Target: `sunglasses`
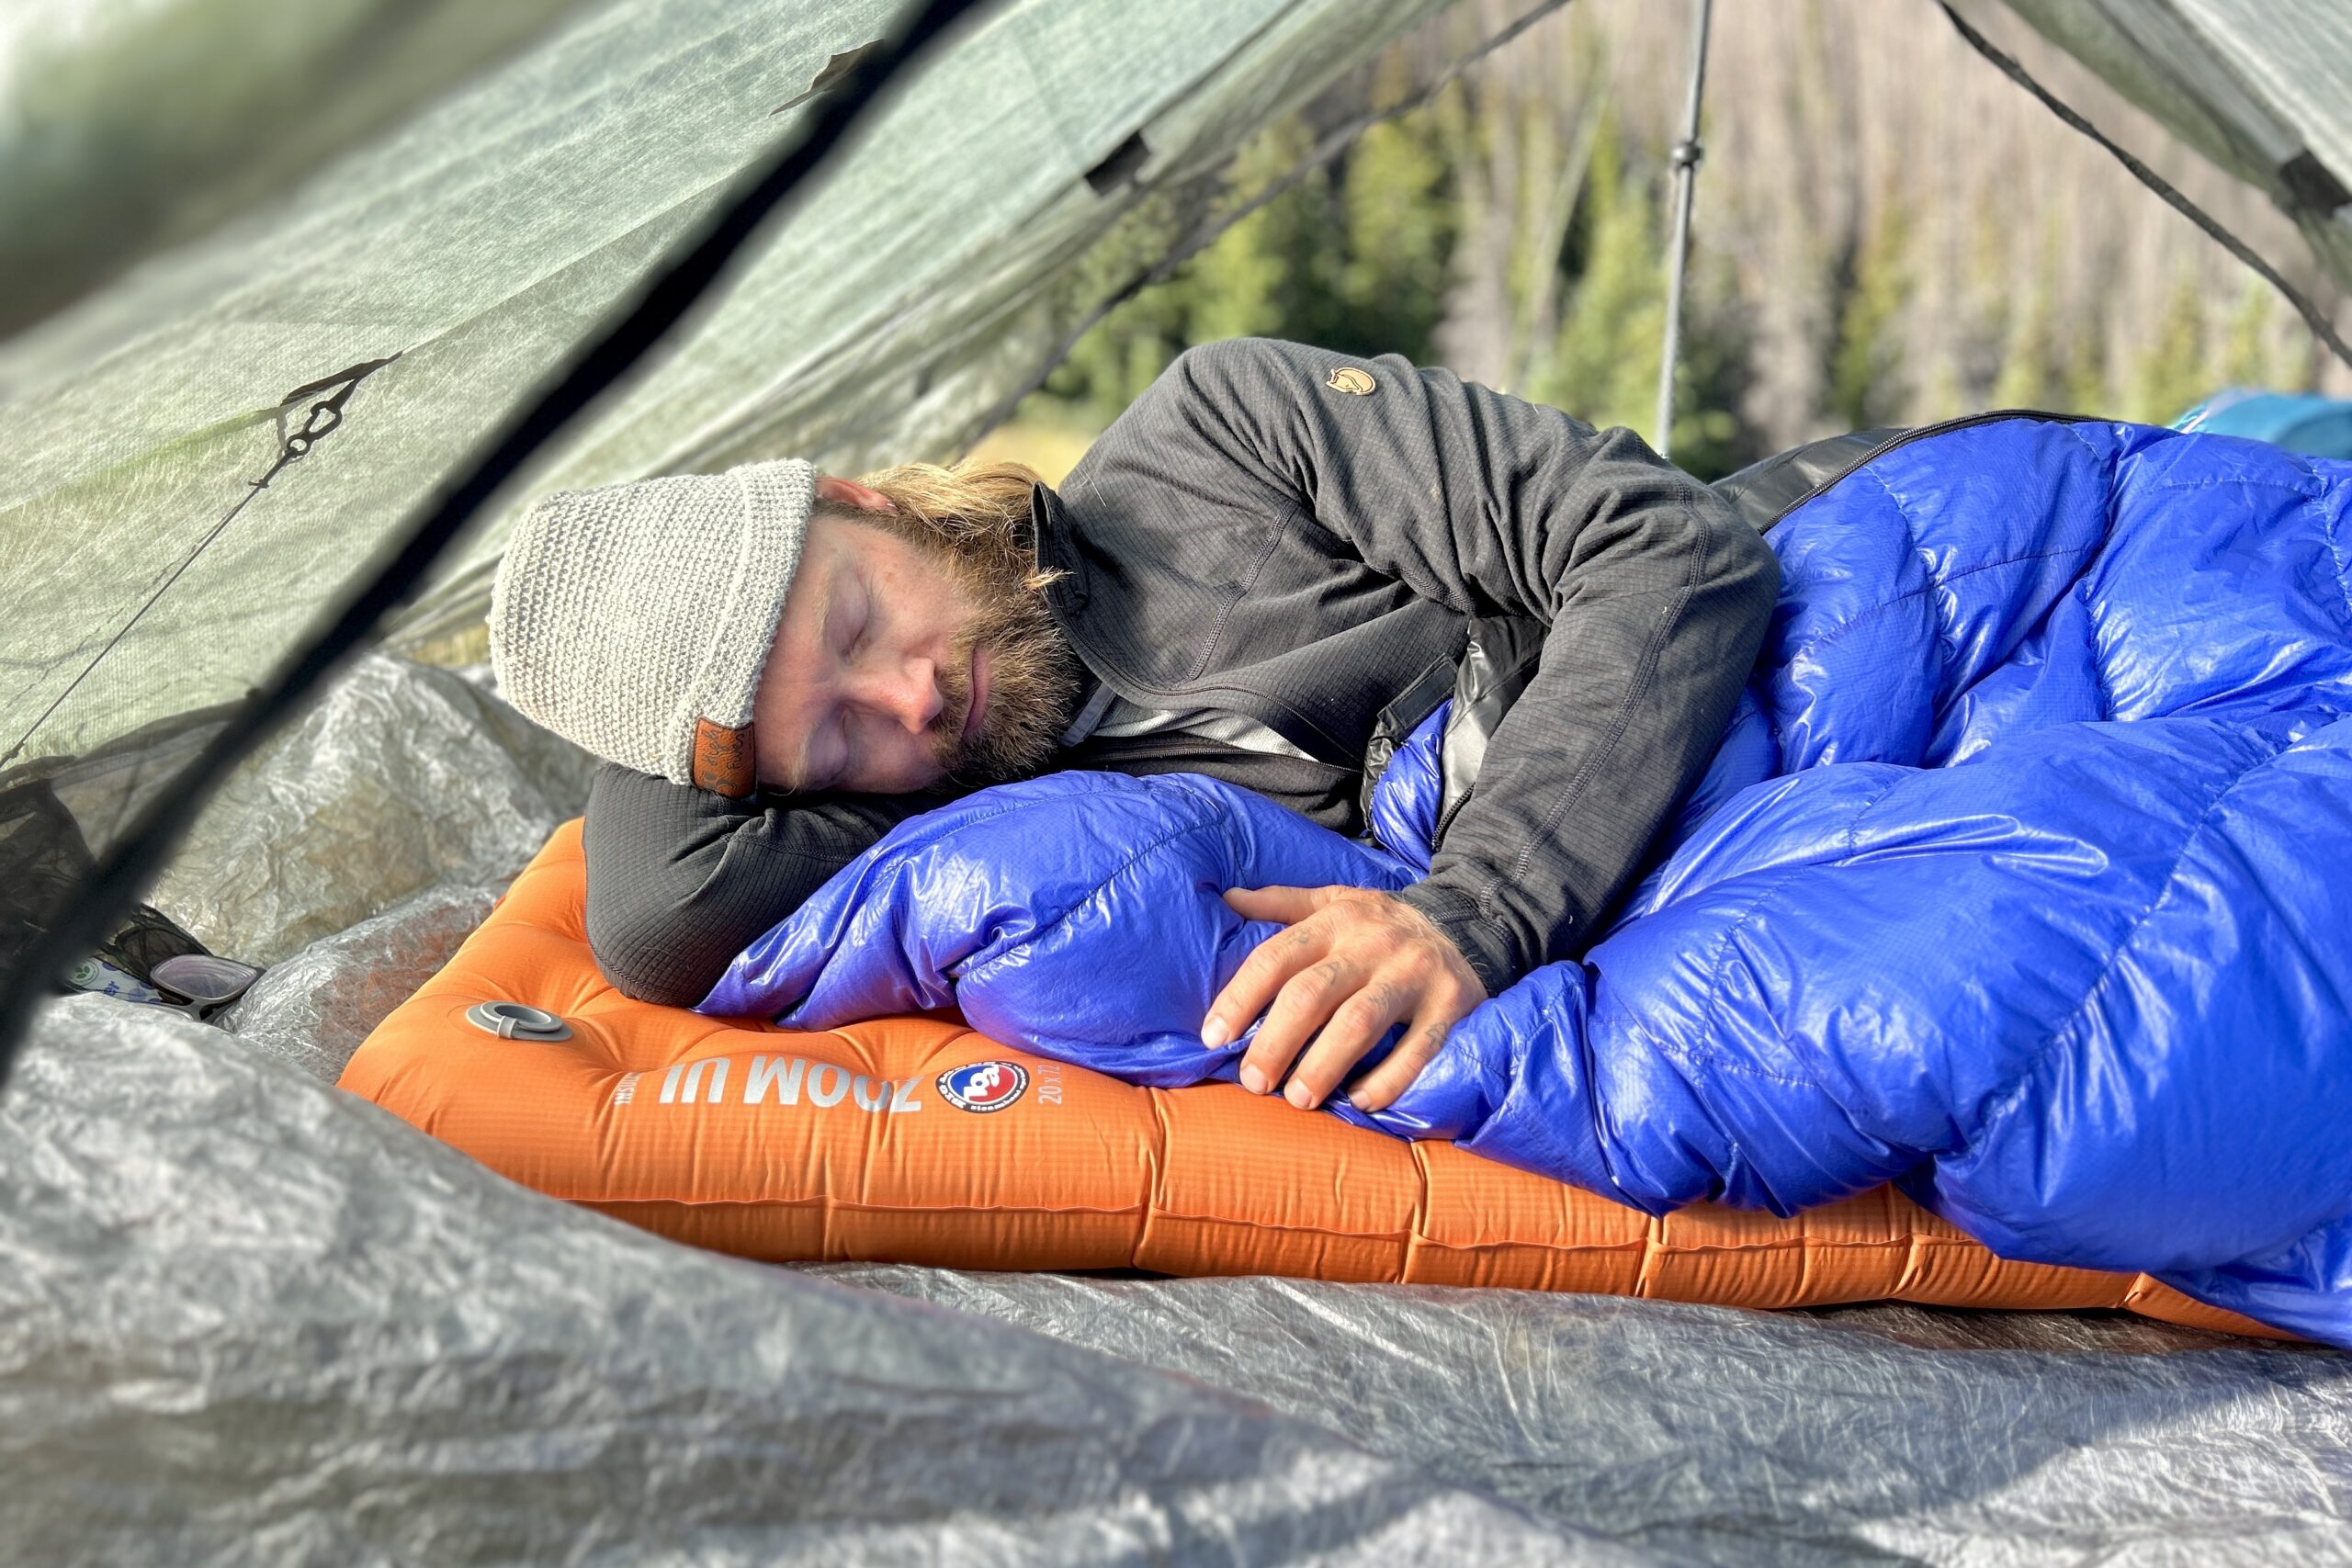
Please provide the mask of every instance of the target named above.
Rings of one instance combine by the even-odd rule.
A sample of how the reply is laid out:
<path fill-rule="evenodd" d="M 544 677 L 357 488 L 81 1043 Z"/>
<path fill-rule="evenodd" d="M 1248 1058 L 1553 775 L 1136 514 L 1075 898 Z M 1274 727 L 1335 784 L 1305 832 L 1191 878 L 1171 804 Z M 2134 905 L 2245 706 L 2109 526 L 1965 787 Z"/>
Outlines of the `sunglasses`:
<path fill-rule="evenodd" d="M 166 1005 L 174 1005 L 202 1021 L 242 997 L 263 973 L 256 965 L 209 954 L 188 953 L 165 958 L 153 965 L 148 977 Z"/>

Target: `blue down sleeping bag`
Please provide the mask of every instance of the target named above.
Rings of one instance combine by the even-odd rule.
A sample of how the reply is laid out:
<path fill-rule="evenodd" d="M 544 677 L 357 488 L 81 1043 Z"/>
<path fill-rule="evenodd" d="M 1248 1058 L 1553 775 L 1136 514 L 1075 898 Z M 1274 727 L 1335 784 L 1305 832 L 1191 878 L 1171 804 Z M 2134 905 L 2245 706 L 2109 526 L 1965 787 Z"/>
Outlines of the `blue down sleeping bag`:
<path fill-rule="evenodd" d="M 1411 1090 L 1375 1116 L 1334 1099 L 1329 1112 L 1408 1137 L 1438 1137 L 1657 1213 L 1706 1198 L 1786 1213 L 1891 1180 L 2007 1258 L 2152 1274 L 2199 1299 L 2324 1341 L 2352 1342 L 2352 471 L 2250 442 L 2127 425 L 2004 417 L 1900 443 L 1795 507 L 1771 534 L 1784 575 L 1766 648 L 1708 773 L 1662 836 L 1647 872 L 1583 960 L 1541 968 L 1464 1019 Z M 1219 897 L 1230 886 L 1403 886 L 1427 868 L 1442 710 L 1419 728 L 1379 781 L 1370 844 L 1333 835 L 1247 791 L 1200 777 L 1063 773 L 984 791 L 903 824 L 735 961 L 702 1010 L 810 1028 L 951 1004 L 991 1037 L 1132 1080 L 1169 1087 L 1235 1075 L 1245 1041 L 1205 1051 L 1197 1033 L 1210 1000 L 1272 926 L 1240 920 Z"/>

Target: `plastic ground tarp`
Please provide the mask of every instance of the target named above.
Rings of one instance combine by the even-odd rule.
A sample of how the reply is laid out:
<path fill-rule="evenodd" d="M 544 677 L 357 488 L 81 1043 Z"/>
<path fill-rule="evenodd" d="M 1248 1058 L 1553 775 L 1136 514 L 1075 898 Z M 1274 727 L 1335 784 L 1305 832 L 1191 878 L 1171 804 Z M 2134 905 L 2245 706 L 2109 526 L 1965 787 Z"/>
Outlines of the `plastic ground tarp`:
<path fill-rule="evenodd" d="M 2327 1353 L 2136 1335 L 2155 1351 L 1928 1349 L 1879 1328 L 1636 1302 L 1235 1280 L 1113 1282 L 864 1270 L 830 1282 L 687 1251 L 513 1187 L 396 1121 L 193 1025 L 88 998 L 53 1010 L 0 1122 L 0 1552 L 15 1562 L 682 1562 L 2046 1563 L 2352 1562 L 2352 1363 Z M 963 1311 L 946 1313 L 845 1286 L 860 1279 Z"/>
<path fill-rule="evenodd" d="M 1781 1316 L 1640 1301 L 1309 1283 L 980 1275 L 878 1266 L 780 1270 L 689 1251 L 518 1188 L 326 1083 L 375 1018 L 443 960 L 539 832 L 575 807 L 576 774 L 466 680 L 387 659 L 359 666 L 306 723 L 243 771 L 196 830 L 193 855 L 229 855 L 262 825 L 309 852 L 278 863 L 284 900 L 164 904 L 221 946 L 320 913 L 327 888 L 380 890 L 277 964 L 223 1032 L 99 997 L 54 1005 L 0 1113 L 0 1560 L 21 1562 L 1594 1562 L 1825 1563 L 2352 1562 L 2352 1358 L 2307 1347 L 2251 1344 L 2099 1315 L 1976 1315 L 1887 1307 Z M 452 801 L 401 787 L 428 775 Z"/>
<path fill-rule="evenodd" d="M 251 1055 L 217 1032 L 78 998 L 51 1012 L 0 1119 L 0 1552 L 13 1562 L 706 1562 L 1241 1561 L 1641 1561 L 1586 1544 L 1583 1534 L 1233 1395 L 980 1321 L 684 1250 L 514 1188 L 375 1110 Z"/>

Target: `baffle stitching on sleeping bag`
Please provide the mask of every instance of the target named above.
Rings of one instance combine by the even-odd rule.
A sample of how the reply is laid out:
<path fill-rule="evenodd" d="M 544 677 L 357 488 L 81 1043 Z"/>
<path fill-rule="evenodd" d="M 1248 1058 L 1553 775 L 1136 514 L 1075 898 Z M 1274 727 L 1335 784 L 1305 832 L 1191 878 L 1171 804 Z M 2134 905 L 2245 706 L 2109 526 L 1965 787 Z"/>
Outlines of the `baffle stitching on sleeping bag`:
<path fill-rule="evenodd" d="M 1874 604 L 1802 645 L 1783 663 L 1792 663 L 1797 656 L 1823 654 L 1855 627 L 1900 604 L 1951 586 L 1982 572 L 2075 554 L 2094 557 L 2103 551 L 2112 531 L 2115 483 L 2111 472 L 2105 477 L 2106 504 L 2102 509 L 2103 525 L 2098 538 L 2089 543 L 1979 563 L 1953 571 L 1940 573 L 1914 525 L 1910 505 L 1893 487 L 1881 465 L 1874 463 L 1856 471 L 1869 476 L 1892 504 L 1914 556 L 1920 560 L 1925 581 L 1920 588 L 1904 591 Z M 1931 608 L 1936 643 L 1946 653 L 1939 664 L 1938 686 L 1942 687 L 1941 674 L 1958 662 L 1957 640 L 1946 626 L 1939 602 Z M 2071 424 L 2063 427 L 2089 451 L 2089 445 Z"/>
<path fill-rule="evenodd" d="M 1222 832 L 1225 825 L 1213 818 L 1182 825 L 1150 840 L 1102 875 L 1086 894 L 1072 899 L 1052 919 L 1032 931 L 1025 938 L 978 962 L 967 964 L 959 974 L 950 976 L 959 982 L 985 978 L 989 970 L 1050 936 L 1084 908 L 1097 900 L 1108 886 L 1165 845 L 1206 830 Z"/>
<path fill-rule="evenodd" d="M 1904 541 L 1919 567 L 1936 657 L 1934 689 L 1939 694 L 1939 705 L 1947 673 L 1958 661 L 1958 647 L 1945 618 L 1942 595 L 1928 592 L 1968 573 L 1943 574 L 1939 571 L 1934 553 L 1923 541 L 1910 505 L 1905 496 L 1897 493 L 1887 475 L 1887 465 L 1871 465 L 1865 472 L 1893 506 L 1903 531 Z"/>
<path fill-rule="evenodd" d="M 2118 427 L 2112 423 L 2098 423 L 2096 427 L 2107 433 L 2109 440 L 2108 445 L 2096 444 L 2085 431 L 2095 423 L 2079 419 L 2061 423 L 2039 422 L 2044 429 L 2054 429 L 2075 442 L 2100 471 L 2109 498 L 2109 505 L 2106 510 L 2109 522 L 2113 522 L 2113 502 L 2120 487 L 2119 469 L 2131 455 L 2111 443 Z"/>
<path fill-rule="evenodd" d="M 1758 874 L 1761 885 L 1753 899 L 1724 927 L 1710 963 L 1710 981 L 1696 1021 L 1702 1027 L 1699 1032 L 1711 1035 L 1726 987 L 1726 974 L 1736 939 L 1756 912 L 1781 886 L 1810 868 L 1798 864 Z M 1810 1089 L 1810 1083 L 1788 1077 L 1653 1032 L 1647 1035 L 1657 1051 L 1680 1064 L 1687 1072 L 1726 1071 L 1786 1087 Z"/>
<path fill-rule="evenodd" d="M 1907 773 L 1897 771 L 1853 810 L 1843 835 L 1844 852 L 1836 861 L 1789 865 L 1761 875 L 1763 885 L 1754 898 L 1726 924 L 1710 964 L 1710 981 L 1700 1016 L 1702 1035 L 1713 1038 L 1727 988 L 1727 972 L 1735 942 L 1760 911 L 1789 882 L 1820 868 L 1822 864 L 1844 865 L 1860 853 L 1857 840 L 1860 822 L 1903 783 Z M 1657 1048 L 1690 1069 L 1729 1070 L 1755 1079 L 1808 1090 L 1817 1087 L 1811 1079 L 1791 1077 L 1711 1053 L 1703 1056 L 1687 1054 L 1681 1042 L 1657 1039 Z M 1783 1021 L 1774 1017 L 1771 1021 L 1784 1043 L 1794 1045 Z"/>
<path fill-rule="evenodd" d="M 2322 535 L 2326 544 L 2339 590 L 2345 600 L 2347 615 L 2347 628 L 2352 628 L 2352 577 L 2347 576 L 2346 554 L 2338 543 L 2338 525 L 2343 520 L 2344 509 L 2340 507 L 2334 512 L 2321 511 Z"/>
<path fill-rule="evenodd" d="M 2109 719 L 2117 718 L 2119 708 L 2109 682 L 2103 642 L 2104 627 L 2099 610 L 2092 594 L 2092 574 L 2086 571 L 2079 577 L 2070 594 L 2062 596 L 2056 603 L 2063 604 L 2066 597 L 2080 597 L 2087 631 L 2086 641 L 2089 656 L 2087 660 L 2098 714 Z"/>
<path fill-rule="evenodd" d="M 2169 866 L 2155 896 L 2117 942 L 2108 959 L 2076 1002 L 2037 1046 L 2028 1053 L 2013 1083 L 1990 1100 L 1989 1106 L 1967 1138 L 1971 1145 L 1984 1137 L 1995 1123 L 2015 1110 L 2060 1042 L 2071 1035 L 2154 917 L 2174 900 L 2178 887 L 2180 867 L 2203 839 L 2216 814 L 2247 780 L 2276 762 L 2291 746 L 2278 742 L 2270 753 L 2251 761 L 2228 780 L 2192 824 Z"/>
<path fill-rule="evenodd" d="M 1649 1206 L 1635 1201 L 1626 1180 L 1621 1156 L 1622 1138 L 1614 1134 L 1603 1135 L 1603 1125 L 1611 1125 L 1603 1096 L 1597 1091 L 1600 1080 L 1600 1061 L 1589 1027 L 1580 1032 L 1573 1046 L 1577 1054 L 1581 1081 L 1595 1088 L 1595 1091 L 1585 1096 L 1592 1145 L 1600 1151 L 1601 1163 L 1612 1190 L 1605 1195 L 1626 1206 L 1648 1212 Z"/>
<path fill-rule="evenodd" d="M 2188 492 L 2216 489 L 2264 489 L 2282 491 L 2308 502 L 2317 498 L 2317 492 L 2309 487 L 2250 475 L 2231 475 L 2190 479 L 2167 479 L 2149 481 L 2145 488 L 2151 491 Z"/>
<path fill-rule="evenodd" d="M 1941 577 L 1933 577 L 1923 586 L 1892 595 L 1792 649 L 1782 667 L 1806 655 L 1818 656 L 1854 629 L 1894 608 L 1983 572 L 2066 556 L 2095 556 L 2106 546 L 2103 538 L 2086 544 L 2010 557 L 1969 567 Z M 1936 635 L 1939 646 L 1947 641 L 1939 617 Z"/>

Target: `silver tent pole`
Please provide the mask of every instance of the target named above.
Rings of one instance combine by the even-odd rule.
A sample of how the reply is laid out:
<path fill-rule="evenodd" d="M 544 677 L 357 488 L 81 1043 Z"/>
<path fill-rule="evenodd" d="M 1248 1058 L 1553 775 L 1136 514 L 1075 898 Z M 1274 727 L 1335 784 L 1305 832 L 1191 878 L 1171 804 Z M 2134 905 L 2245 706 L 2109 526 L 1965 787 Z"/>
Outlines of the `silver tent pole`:
<path fill-rule="evenodd" d="M 1675 383 L 1680 344 L 1684 285 L 1697 166 L 1704 155 L 1700 137 L 1702 104 L 1713 0 L 1694 0 L 1695 33 L 1683 140 L 1672 149 L 1671 159 L 1675 173 L 1675 212 L 1668 265 L 1668 291 L 1654 446 L 1662 457 L 1670 453 Z"/>

